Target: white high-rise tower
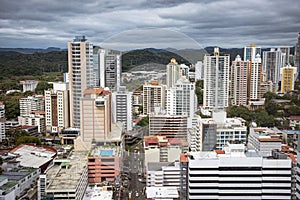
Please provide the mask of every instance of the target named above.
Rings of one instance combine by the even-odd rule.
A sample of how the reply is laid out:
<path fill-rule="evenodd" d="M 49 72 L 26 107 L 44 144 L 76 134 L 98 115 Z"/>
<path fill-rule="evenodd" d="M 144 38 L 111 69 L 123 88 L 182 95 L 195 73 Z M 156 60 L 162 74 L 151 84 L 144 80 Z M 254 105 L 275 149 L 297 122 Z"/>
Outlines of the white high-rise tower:
<path fill-rule="evenodd" d="M 229 91 L 229 69 L 230 57 L 229 55 L 221 56 L 219 54 L 219 49 L 215 47 L 214 51 L 214 55 L 204 55 L 204 84 L 203 107 L 206 109 L 223 109 L 228 107 Z"/>
<path fill-rule="evenodd" d="M 83 95 L 83 92 L 88 88 L 92 87 L 96 85 L 96 81 L 95 74 L 93 68 L 93 44 L 87 41 L 86 36 L 76 36 L 73 42 L 68 42 L 68 53 L 69 75 L 70 97 L 70 126 L 74 128 L 80 128 L 80 99 Z"/>

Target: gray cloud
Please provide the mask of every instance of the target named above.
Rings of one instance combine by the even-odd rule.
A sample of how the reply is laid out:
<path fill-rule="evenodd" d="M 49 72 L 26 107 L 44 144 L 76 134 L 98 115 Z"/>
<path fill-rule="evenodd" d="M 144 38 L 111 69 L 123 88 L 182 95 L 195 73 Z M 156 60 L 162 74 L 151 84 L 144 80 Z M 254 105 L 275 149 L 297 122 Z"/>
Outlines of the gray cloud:
<path fill-rule="evenodd" d="M 151 1 L 145 0 L 75 0 L 71 1 L 55 0 L 28 0 L 24 1 L 12 0 L 2 0 L 0 10 L 0 47 L 43 47 L 54 46 L 66 48 L 67 42 L 72 40 L 75 35 L 86 35 L 90 41 L 96 44 L 108 44 L 124 48 L 132 48 L 141 46 L 156 47 L 181 47 L 185 44 L 187 49 L 192 45 L 193 41 L 201 46 L 241 47 L 253 43 L 261 46 L 294 45 L 300 28 L 300 1 L 288 0 L 284 1 L 278 0 L 254 0 L 250 1 L 242 0 L 206 0 L 202 1 L 196 0 L 155 0 Z"/>

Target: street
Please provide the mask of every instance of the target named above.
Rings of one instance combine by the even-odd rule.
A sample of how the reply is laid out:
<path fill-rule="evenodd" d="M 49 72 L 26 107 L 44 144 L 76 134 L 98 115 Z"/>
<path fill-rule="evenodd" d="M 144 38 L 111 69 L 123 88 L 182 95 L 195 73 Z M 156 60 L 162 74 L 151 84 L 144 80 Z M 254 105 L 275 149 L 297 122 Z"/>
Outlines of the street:
<path fill-rule="evenodd" d="M 138 139 L 135 143 L 128 148 L 127 147 L 127 151 L 124 152 L 123 168 L 123 172 L 122 174 L 126 184 L 126 179 L 128 183 L 127 189 L 123 192 L 123 199 L 136 200 L 142 200 L 146 199 L 144 194 L 146 183 L 145 185 L 144 168 L 144 157 L 143 144 L 142 139 Z"/>

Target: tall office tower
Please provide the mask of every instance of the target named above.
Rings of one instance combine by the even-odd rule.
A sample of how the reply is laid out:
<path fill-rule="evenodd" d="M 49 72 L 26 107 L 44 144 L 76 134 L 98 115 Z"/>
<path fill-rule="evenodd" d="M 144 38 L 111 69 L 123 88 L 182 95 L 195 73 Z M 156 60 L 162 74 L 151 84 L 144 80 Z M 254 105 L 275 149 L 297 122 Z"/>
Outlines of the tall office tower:
<path fill-rule="evenodd" d="M 196 108 L 197 102 L 195 94 L 195 83 L 192 83 L 185 78 L 180 78 L 177 82 L 172 88 L 167 89 L 166 100 L 166 110 L 168 114 L 173 115 L 186 115 L 190 117 L 194 116 L 194 114 L 196 111 L 195 106 Z"/>
<path fill-rule="evenodd" d="M 198 80 L 203 80 L 204 78 L 204 69 L 203 62 L 201 61 L 197 61 L 197 63 L 195 65 L 195 78 L 196 82 Z"/>
<path fill-rule="evenodd" d="M 249 46 L 244 47 L 244 59 L 242 60 L 247 61 L 253 61 L 253 58 L 254 60 L 257 54 L 262 55 L 261 52 L 261 47 L 256 47 L 254 46 L 256 45 L 252 44 Z"/>
<path fill-rule="evenodd" d="M 266 72 L 266 77 L 268 81 L 272 81 L 272 82 L 274 86 L 273 92 L 277 92 L 279 88 L 278 83 L 279 85 L 280 79 L 280 70 L 285 64 L 285 56 L 279 49 L 275 50 L 273 47 L 270 51 L 267 51 L 263 52 L 263 60 L 262 67 L 265 74 Z"/>
<path fill-rule="evenodd" d="M 121 73 L 122 69 L 121 60 L 121 52 L 108 49 L 99 49 L 98 51 L 94 53 L 94 58 L 95 60 L 94 65 L 94 69 L 97 74 L 96 77 L 97 83 L 98 83 L 100 87 L 108 87 L 112 91 L 116 91 L 117 89 L 121 84 Z"/>
<path fill-rule="evenodd" d="M 70 97 L 70 126 L 74 128 L 80 128 L 80 110 L 81 112 L 80 103 L 80 99 L 83 95 L 83 92 L 88 88 L 92 87 L 96 85 L 95 76 L 93 68 L 93 44 L 87 41 L 86 36 L 76 36 L 73 42 L 68 42 L 68 53 L 69 75 Z"/>
<path fill-rule="evenodd" d="M 284 154 L 274 151 L 272 157 L 265 158 L 259 156 L 253 152 L 245 152 L 245 148 L 243 144 L 229 144 L 221 150 L 206 152 L 191 152 L 188 161 L 188 174 L 187 178 L 188 182 L 188 200 L 213 199 L 251 199 L 255 200 L 260 199 L 291 199 L 291 159 Z"/>
<path fill-rule="evenodd" d="M 165 98 L 166 86 L 164 85 L 159 84 L 159 82 L 157 81 L 149 81 L 151 82 L 146 82 L 143 86 L 143 114 L 147 115 L 148 114 L 155 112 L 157 113 L 163 111 L 161 110 L 165 110 Z"/>
<path fill-rule="evenodd" d="M 167 88 L 171 88 L 171 87 L 175 86 L 176 82 L 180 79 L 182 75 L 181 68 L 180 64 L 178 64 L 175 58 L 172 58 L 170 62 L 166 67 L 166 80 Z"/>
<path fill-rule="evenodd" d="M 297 68 L 295 67 L 290 66 L 292 65 L 288 65 L 280 69 L 281 77 L 281 93 L 285 93 L 294 90 L 294 84 L 296 80 L 297 76 Z"/>
<path fill-rule="evenodd" d="M 31 114 L 34 111 L 45 111 L 45 105 L 44 96 L 38 95 L 34 96 L 30 96 L 23 98 L 22 97 L 19 101 L 20 109 L 20 116 L 23 116 Z"/>
<path fill-rule="evenodd" d="M 70 127 L 69 120 L 70 119 L 69 112 L 69 83 L 55 82 L 53 84 L 53 89 L 47 90 L 45 90 L 45 105 L 46 131 L 52 133 L 58 133 L 63 129 Z"/>
<path fill-rule="evenodd" d="M 88 89 L 84 91 L 84 95 L 80 101 L 81 107 L 81 111 L 80 115 L 81 119 L 81 123 L 80 130 L 81 136 L 84 142 L 89 143 L 95 141 L 97 142 L 102 141 L 102 142 L 107 140 L 112 129 L 111 102 L 111 93 L 103 88 L 99 87 L 94 89 Z"/>
<path fill-rule="evenodd" d="M 219 49 L 215 47 L 214 51 L 214 55 L 204 55 L 204 84 L 203 105 L 204 109 L 223 109 L 228 107 L 229 91 L 229 67 L 230 57 L 229 55 L 221 56 L 219 54 Z"/>
<path fill-rule="evenodd" d="M 248 89 L 249 93 L 248 98 L 249 96 L 250 100 L 260 100 L 262 96 L 261 92 L 260 87 L 262 80 L 262 67 L 261 58 L 259 54 L 257 54 L 255 58 L 251 62 L 250 70 L 249 74 L 250 86 Z"/>
<path fill-rule="evenodd" d="M 133 122 L 132 117 L 133 119 L 132 112 L 132 92 L 128 92 L 126 89 L 126 86 L 120 86 L 118 90 L 112 93 L 112 103 L 113 117 L 113 121 L 114 123 L 118 122 L 122 122 L 124 126 L 124 130 L 128 131 L 132 130 L 132 126 Z"/>
<path fill-rule="evenodd" d="M 4 138 L 5 140 L 5 120 L 6 122 L 5 115 L 5 105 L 4 103 L 0 101 L 0 141 L 1 143 Z"/>
<path fill-rule="evenodd" d="M 298 39 L 297 43 L 295 47 L 295 65 L 293 66 L 297 67 L 298 79 L 299 81 L 300 79 L 300 31 L 298 35 Z"/>
<path fill-rule="evenodd" d="M 230 73 L 230 81 L 231 79 L 230 86 L 230 94 L 231 104 L 234 105 L 242 105 L 246 106 L 247 104 L 247 86 L 248 71 L 250 67 L 250 62 L 248 61 L 242 61 L 240 56 L 238 54 L 235 59 L 232 63 Z"/>
<path fill-rule="evenodd" d="M 280 46 L 282 47 L 278 47 L 277 49 L 279 52 L 280 50 L 283 56 L 283 61 L 284 59 L 283 64 L 284 64 L 283 66 L 290 64 L 289 60 L 290 52 L 290 47 L 286 46 Z"/>

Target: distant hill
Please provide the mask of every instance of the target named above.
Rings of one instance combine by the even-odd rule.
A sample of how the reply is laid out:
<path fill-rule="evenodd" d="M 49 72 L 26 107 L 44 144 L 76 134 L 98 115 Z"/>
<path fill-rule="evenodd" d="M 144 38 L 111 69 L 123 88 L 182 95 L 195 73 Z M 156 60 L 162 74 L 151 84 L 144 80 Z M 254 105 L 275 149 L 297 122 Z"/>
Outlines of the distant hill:
<path fill-rule="evenodd" d="M 43 49 L 29 48 L 0 48 L 0 52 L 6 52 L 10 51 L 15 52 L 26 54 L 30 54 L 38 52 L 43 53 L 45 53 L 55 51 L 61 51 L 61 49 L 56 47 L 48 47 L 47 49 Z"/>
<path fill-rule="evenodd" d="M 0 54 L 0 80 L 9 77 L 13 76 L 40 75 L 44 72 L 66 72 L 68 67 L 67 60 L 67 51 L 53 51 L 45 53 L 35 52 L 37 53 L 27 54 L 10 51 L 7 52 L 3 50 Z"/>
<path fill-rule="evenodd" d="M 122 55 L 122 71 L 126 72 L 137 66 L 138 66 L 149 63 L 154 63 L 166 65 L 170 62 L 171 58 L 175 58 L 176 59 L 178 63 L 183 64 L 189 65 L 191 64 L 188 60 L 177 54 L 172 52 L 161 49 L 147 48 L 149 49 L 143 49 L 135 50 L 127 52 Z"/>

